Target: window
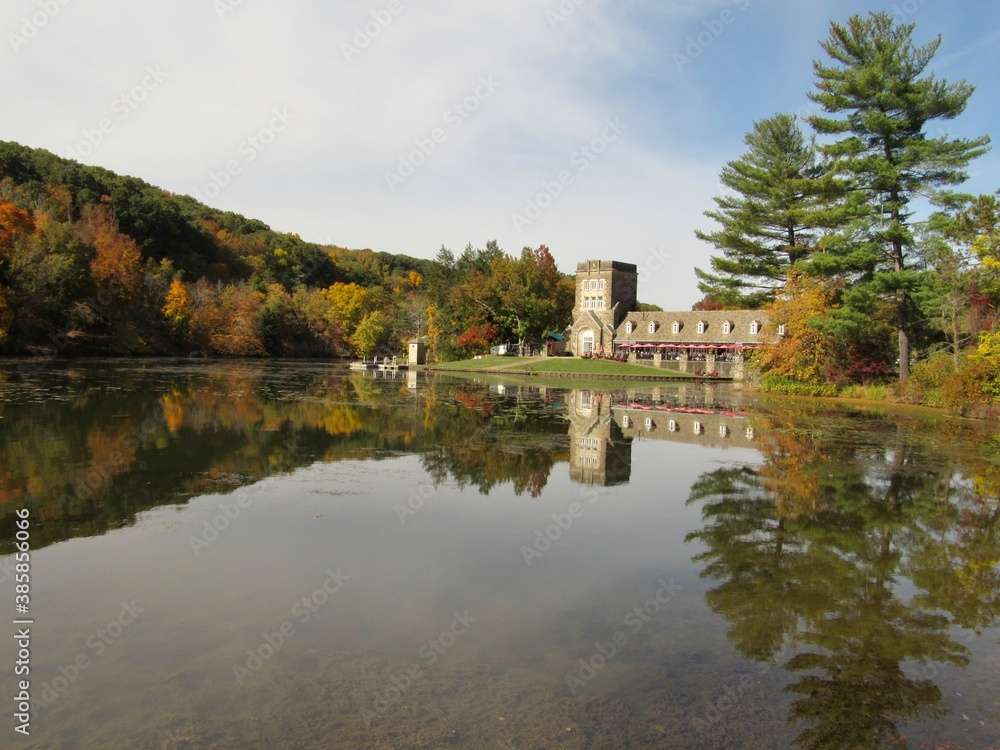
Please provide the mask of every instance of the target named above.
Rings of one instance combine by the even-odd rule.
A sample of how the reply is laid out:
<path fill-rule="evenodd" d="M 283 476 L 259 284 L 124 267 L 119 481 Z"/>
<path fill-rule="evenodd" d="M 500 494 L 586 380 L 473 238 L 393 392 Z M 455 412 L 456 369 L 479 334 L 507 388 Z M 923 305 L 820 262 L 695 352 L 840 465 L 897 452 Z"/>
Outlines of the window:
<path fill-rule="evenodd" d="M 655 333 L 656 329 L 656 323 L 654 322 L 650 322 L 648 329 L 649 333 Z"/>
<path fill-rule="evenodd" d="M 631 426 L 631 420 L 629 416 L 625 415 L 622 420 L 622 425 L 624 429 L 629 429 Z"/>
<path fill-rule="evenodd" d="M 705 321 L 698 321 L 697 332 L 699 334 L 704 334 L 708 327 L 708 323 Z"/>
<path fill-rule="evenodd" d="M 654 427 L 654 423 L 652 419 L 648 417 L 645 421 L 645 425 L 647 430 L 652 430 Z"/>
<path fill-rule="evenodd" d="M 732 333 L 733 329 L 733 322 L 726 320 L 723 325 L 723 333 L 728 335 Z"/>
<path fill-rule="evenodd" d="M 598 282 L 598 289 L 602 291 L 603 291 L 605 287 L 605 283 L 603 279 Z"/>
<path fill-rule="evenodd" d="M 632 321 L 628 321 L 626 324 L 626 329 L 625 329 L 627 334 L 631 334 L 632 333 L 634 329 L 634 325 Z"/>
<path fill-rule="evenodd" d="M 604 299 L 602 296 L 601 298 L 597 298 L 596 303 L 597 301 L 597 309 L 604 309 Z"/>
<path fill-rule="evenodd" d="M 695 421 L 693 427 L 695 435 L 701 435 L 704 430 L 703 423 Z"/>
<path fill-rule="evenodd" d="M 759 335 L 761 328 L 761 324 L 757 321 L 752 321 L 749 330 L 751 335 Z"/>
<path fill-rule="evenodd" d="M 781 337 L 786 335 L 786 325 L 781 323 L 778 327 L 778 333 Z"/>
<path fill-rule="evenodd" d="M 680 321 L 674 321 L 672 328 L 672 333 L 676 334 L 680 333 L 681 329 L 682 329 L 683 325 Z"/>
<path fill-rule="evenodd" d="M 719 432 L 720 436 L 724 438 L 728 436 L 730 431 L 728 426 L 724 425 L 720 425 Z"/>
<path fill-rule="evenodd" d="M 678 425 L 676 421 L 674 420 L 670 420 L 668 424 L 668 428 L 670 432 L 676 432 L 678 429 Z"/>
<path fill-rule="evenodd" d="M 589 354 L 593 352 L 594 348 L 594 333 L 590 329 L 581 333 L 580 341 L 581 347 L 580 345 L 581 354 Z"/>

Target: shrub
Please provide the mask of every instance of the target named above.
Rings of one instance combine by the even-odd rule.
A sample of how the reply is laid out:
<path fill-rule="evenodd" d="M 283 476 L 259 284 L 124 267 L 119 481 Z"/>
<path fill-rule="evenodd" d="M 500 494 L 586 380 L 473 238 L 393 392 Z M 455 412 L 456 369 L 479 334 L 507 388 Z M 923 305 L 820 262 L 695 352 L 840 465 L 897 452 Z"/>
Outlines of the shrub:
<path fill-rule="evenodd" d="M 897 383 L 895 387 L 897 399 L 903 403 L 916 404 L 941 405 L 940 389 L 943 383 L 955 373 L 953 360 L 950 354 L 940 352 L 924 360 L 918 362 L 912 367 L 910 377 L 902 383 Z"/>
<path fill-rule="evenodd" d="M 828 397 L 837 396 L 838 388 L 832 384 L 820 384 L 800 381 L 772 373 L 768 373 L 760 377 L 760 387 L 762 392 L 783 395 L 814 396 Z"/>

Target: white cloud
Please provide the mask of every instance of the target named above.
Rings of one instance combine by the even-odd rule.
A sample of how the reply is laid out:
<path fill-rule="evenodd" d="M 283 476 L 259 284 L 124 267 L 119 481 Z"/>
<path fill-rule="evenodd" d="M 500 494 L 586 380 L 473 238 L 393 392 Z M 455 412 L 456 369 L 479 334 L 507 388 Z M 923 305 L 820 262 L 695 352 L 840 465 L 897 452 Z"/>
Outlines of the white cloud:
<path fill-rule="evenodd" d="M 760 118 L 804 103 L 806 91 L 789 82 L 806 81 L 827 23 L 788 0 L 641 0 L 519 0 L 489 4 L 439 0 L 393 0 L 361 1 L 328 4 L 307 0 L 279 4 L 245 0 L 220 19 L 213 0 L 178 0 L 170 4 L 69 0 L 36 36 L 17 50 L 2 48 L 0 136 L 63 154 L 109 113 L 117 97 L 141 81 L 147 66 L 160 66 L 170 75 L 83 160 L 140 177 L 175 192 L 202 190 L 233 159 L 241 169 L 211 203 L 315 240 L 429 257 L 444 243 L 455 250 L 495 238 L 511 253 L 526 245 L 549 244 L 564 271 L 586 256 L 641 262 L 649 247 L 668 245 L 675 265 L 640 296 L 663 306 L 687 307 L 698 298 L 692 267 L 707 264 L 710 249 L 692 236 L 716 192 L 719 167 L 742 152 L 742 135 Z M 571 166 L 572 153 L 599 133 L 606 118 L 619 118 L 630 127 L 531 227 L 518 234 L 509 218 L 546 182 Z M 678 70 L 672 55 L 728 7 L 738 14 L 690 69 Z M 384 177 L 437 129 L 446 136 L 405 183 L 390 191 Z M 296 116 L 251 162 L 239 149 L 244 140 L 267 126 L 276 107 Z M 445 113 L 474 94 L 483 76 L 500 84 L 456 129 Z M 38 0 L 12 0 L 0 32 L 15 31 L 39 8 Z M 963 49 L 997 13 L 993 6 L 981 2 L 978 20 L 969 21 L 950 49 Z M 972 55 L 947 59 L 949 77 L 984 78 Z M 844 0 L 819 14 L 840 20 L 867 7 L 861 0 Z M 343 47 L 374 28 L 375 13 L 382 27 L 348 62 Z M 928 4 L 917 19 L 918 27 L 952 15 Z M 977 102 L 978 118 L 996 114 L 995 103 Z M 978 56 L 997 57 L 988 47 L 976 47 Z M 978 172 L 996 174 L 992 161 Z M 552 9 L 565 19 L 553 24 Z"/>

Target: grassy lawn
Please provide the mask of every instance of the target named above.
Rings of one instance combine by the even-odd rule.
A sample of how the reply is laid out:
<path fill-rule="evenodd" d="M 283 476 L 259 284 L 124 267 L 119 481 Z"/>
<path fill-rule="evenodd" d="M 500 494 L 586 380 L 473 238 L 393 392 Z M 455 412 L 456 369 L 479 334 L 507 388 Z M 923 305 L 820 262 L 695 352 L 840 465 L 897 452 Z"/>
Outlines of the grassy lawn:
<path fill-rule="evenodd" d="M 609 360 L 582 359 L 566 357 L 552 358 L 538 358 L 497 356 L 476 360 L 465 360 L 434 365 L 433 369 L 450 370 L 494 370 L 512 373 L 525 374 L 566 373 L 578 375 L 608 376 L 623 375 L 631 375 L 690 378 L 689 375 L 656 368 L 617 362 Z"/>
<path fill-rule="evenodd" d="M 527 361 L 532 358 L 525 357 L 505 356 L 491 356 L 480 359 L 472 359 L 440 363 L 433 365 L 433 369 L 437 369 L 446 370 L 450 369 L 469 370 L 478 370 L 492 368 L 511 366 Z"/>
<path fill-rule="evenodd" d="M 542 373 L 566 373 L 600 375 L 654 375 L 670 377 L 689 378 L 689 375 L 651 367 L 618 362 L 611 360 L 567 358 L 553 358 L 539 362 L 530 368 L 533 372 Z"/>

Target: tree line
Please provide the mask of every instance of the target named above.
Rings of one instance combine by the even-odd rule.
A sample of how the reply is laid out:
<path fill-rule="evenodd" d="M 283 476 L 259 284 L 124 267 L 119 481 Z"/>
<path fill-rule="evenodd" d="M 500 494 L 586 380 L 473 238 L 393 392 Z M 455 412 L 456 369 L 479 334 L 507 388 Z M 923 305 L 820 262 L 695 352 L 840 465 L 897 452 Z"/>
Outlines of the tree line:
<path fill-rule="evenodd" d="M 366 356 L 402 353 L 408 340 L 425 335 L 433 356 L 449 360 L 479 352 L 496 342 L 521 342 L 564 327 L 573 304 L 573 283 L 559 272 L 547 247 L 526 248 L 511 256 L 490 241 L 483 250 L 468 246 L 458 255 L 443 247 L 434 260 L 305 242 L 296 234 L 274 232 L 263 222 L 209 207 L 190 197 L 172 194 L 138 180 L 10 142 L 0 142 L 0 354 L 60 354 L 268 356 Z"/>
<path fill-rule="evenodd" d="M 956 190 L 968 178 L 967 166 L 989 150 L 990 137 L 955 138 L 936 127 L 961 115 L 975 89 L 964 81 L 949 83 L 927 71 L 942 38 L 918 46 L 913 39 L 915 24 L 899 23 L 885 12 L 852 16 L 845 24 L 831 23 L 829 37 L 820 44 L 827 58 L 814 61 L 815 89 L 808 95 L 817 108 L 803 120 L 813 132 L 806 134 L 793 114 L 779 114 L 756 122 L 745 138 L 747 152 L 721 169 L 721 181 L 726 190 L 706 214 L 717 226 L 695 234 L 717 248 L 709 269 L 695 269 L 704 296 L 697 308 L 768 308 L 788 332 L 782 342 L 759 357 L 765 389 L 805 392 L 832 392 L 852 383 L 900 381 L 897 393 L 906 399 L 968 408 L 1000 397 L 1000 335 L 997 331 L 1000 292 L 1000 203 L 996 195 L 973 196 Z"/>

